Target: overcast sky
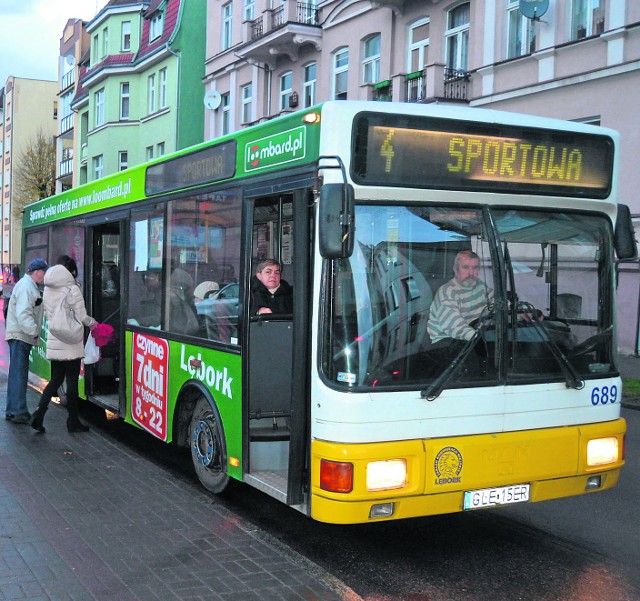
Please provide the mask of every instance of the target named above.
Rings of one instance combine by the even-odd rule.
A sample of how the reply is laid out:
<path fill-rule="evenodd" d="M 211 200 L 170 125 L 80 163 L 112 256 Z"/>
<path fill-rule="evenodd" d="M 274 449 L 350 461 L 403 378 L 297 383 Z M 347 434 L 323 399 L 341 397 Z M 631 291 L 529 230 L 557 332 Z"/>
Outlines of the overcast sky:
<path fill-rule="evenodd" d="M 107 0 L 0 0 L 0 83 L 0 87 L 4 86 L 9 75 L 33 79 L 58 80 L 58 68 L 59 46 L 65 24 L 69 18 L 79 18 L 90 21 L 107 2 Z"/>

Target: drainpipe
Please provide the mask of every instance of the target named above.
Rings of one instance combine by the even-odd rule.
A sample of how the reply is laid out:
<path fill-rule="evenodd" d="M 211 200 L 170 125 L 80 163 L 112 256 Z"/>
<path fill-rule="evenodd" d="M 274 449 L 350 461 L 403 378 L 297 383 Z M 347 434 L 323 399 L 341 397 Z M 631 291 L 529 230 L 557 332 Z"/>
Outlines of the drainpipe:
<path fill-rule="evenodd" d="M 179 149 L 179 130 L 180 108 L 180 82 L 181 60 L 181 56 L 180 52 L 173 51 L 171 48 L 169 43 L 167 43 L 166 48 L 172 55 L 176 57 L 177 61 L 177 74 L 176 81 L 177 79 L 176 102 L 176 113 L 177 115 L 175 129 L 175 146 L 174 151 Z"/>

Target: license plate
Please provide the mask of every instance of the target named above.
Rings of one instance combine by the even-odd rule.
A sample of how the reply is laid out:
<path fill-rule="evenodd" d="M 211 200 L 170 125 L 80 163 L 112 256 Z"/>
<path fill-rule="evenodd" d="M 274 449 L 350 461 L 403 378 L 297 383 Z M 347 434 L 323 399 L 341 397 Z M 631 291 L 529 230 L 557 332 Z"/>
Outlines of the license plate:
<path fill-rule="evenodd" d="M 530 484 L 521 484 L 502 487 L 482 489 L 464 492 L 464 510 L 470 510 L 517 503 L 528 502 L 530 498 Z"/>

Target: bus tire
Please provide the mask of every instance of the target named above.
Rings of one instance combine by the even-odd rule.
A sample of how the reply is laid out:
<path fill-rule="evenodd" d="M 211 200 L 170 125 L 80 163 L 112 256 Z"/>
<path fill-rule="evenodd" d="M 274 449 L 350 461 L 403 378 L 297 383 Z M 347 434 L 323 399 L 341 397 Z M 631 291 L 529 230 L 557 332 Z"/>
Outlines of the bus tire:
<path fill-rule="evenodd" d="M 227 487 L 229 483 L 229 477 L 226 471 L 227 462 L 226 453 L 226 447 L 223 429 L 217 409 L 210 404 L 206 398 L 200 397 L 197 401 L 191 416 L 189 428 L 189 437 L 192 460 L 196 474 L 202 485 L 208 490 L 217 494 L 222 493 Z"/>

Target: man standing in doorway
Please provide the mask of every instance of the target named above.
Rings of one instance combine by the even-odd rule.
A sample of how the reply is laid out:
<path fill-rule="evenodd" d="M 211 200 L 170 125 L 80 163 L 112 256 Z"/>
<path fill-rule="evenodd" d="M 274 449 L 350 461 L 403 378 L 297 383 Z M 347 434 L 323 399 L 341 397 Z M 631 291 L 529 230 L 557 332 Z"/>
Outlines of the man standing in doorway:
<path fill-rule="evenodd" d="M 38 287 L 43 284 L 44 276 L 48 266 L 44 260 L 38 258 L 31 261 L 28 266 L 27 273 L 16 284 L 10 299 L 6 322 L 6 332 L 5 337 L 8 342 L 10 353 L 10 362 L 8 378 L 5 418 L 17 424 L 28 424 L 30 420 L 30 414 L 27 407 L 26 394 L 29 366 L 29 356 L 32 346 L 37 344 L 41 329 L 43 313 L 42 296 Z"/>

